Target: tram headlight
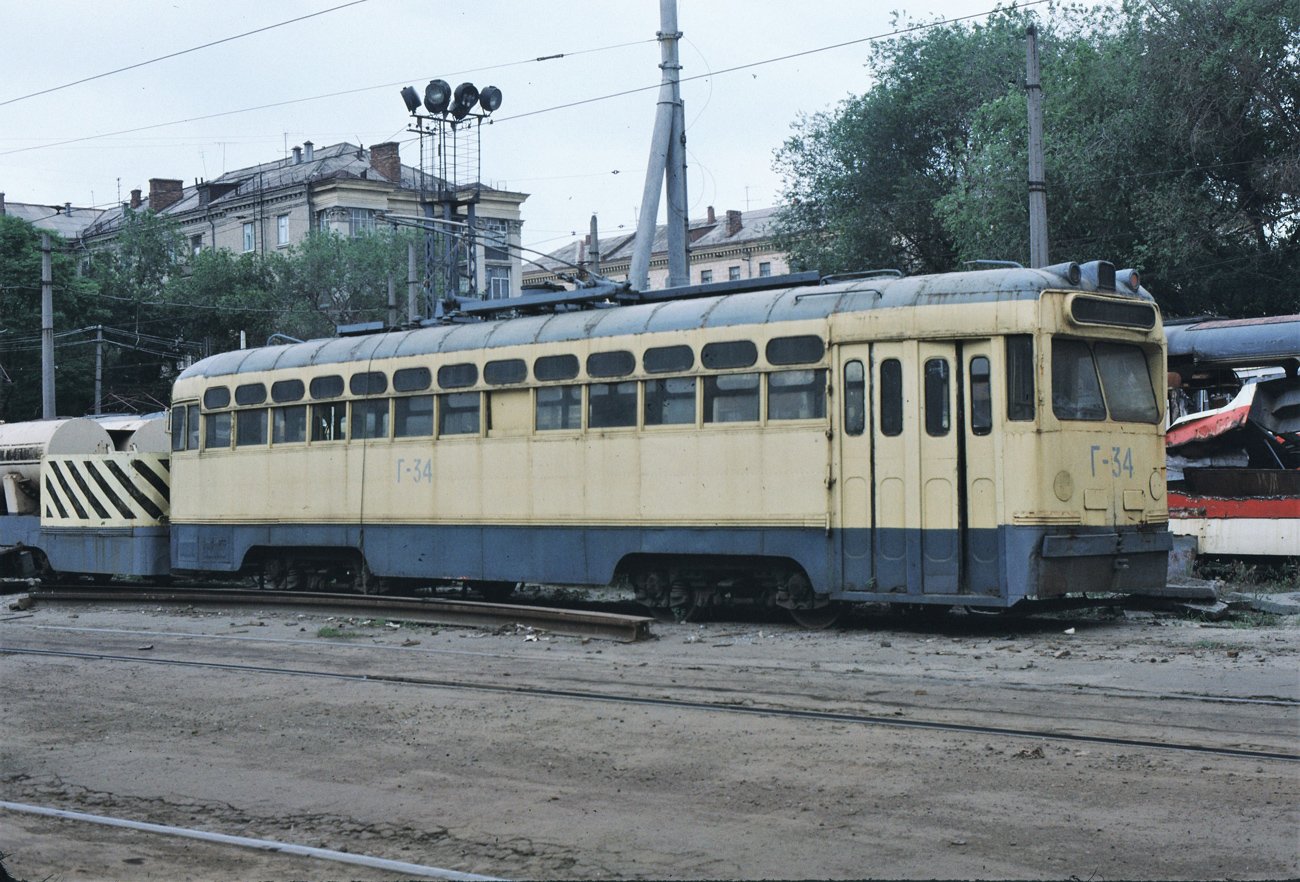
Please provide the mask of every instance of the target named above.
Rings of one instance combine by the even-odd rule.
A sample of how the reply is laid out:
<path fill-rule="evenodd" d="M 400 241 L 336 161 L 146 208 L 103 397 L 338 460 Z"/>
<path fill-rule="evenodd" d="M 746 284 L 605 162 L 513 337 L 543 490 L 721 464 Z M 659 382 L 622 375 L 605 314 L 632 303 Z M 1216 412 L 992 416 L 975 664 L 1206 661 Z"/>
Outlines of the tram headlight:
<path fill-rule="evenodd" d="M 1053 483 L 1053 489 L 1056 496 L 1061 502 L 1068 502 L 1072 497 L 1074 490 L 1074 482 L 1070 472 L 1063 470 L 1057 473 Z"/>
<path fill-rule="evenodd" d="M 1165 490 L 1165 480 L 1163 472 L 1158 469 L 1153 471 L 1149 480 L 1149 488 L 1152 500 L 1158 500 L 1163 497 Z"/>

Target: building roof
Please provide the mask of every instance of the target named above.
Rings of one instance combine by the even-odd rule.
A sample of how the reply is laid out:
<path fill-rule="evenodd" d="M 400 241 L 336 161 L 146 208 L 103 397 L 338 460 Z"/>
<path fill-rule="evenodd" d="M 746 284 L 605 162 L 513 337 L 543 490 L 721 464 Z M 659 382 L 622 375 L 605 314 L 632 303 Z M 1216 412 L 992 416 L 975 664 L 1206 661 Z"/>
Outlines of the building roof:
<path fill-rule="evenodd" d="M 54 233 L 66 239 L 77 238 L 90 225 L 97 221 L 104 212 L 100 209 L 71 206 L 67 203 L 63 206 L 55 206 L 4 201 L 0 213 L 19 218 L 33 224 L 36 228 Z"/>
<path fill-rule="evenodd" d="M 715 215 L 711 206 L 707 218 L 691 220 L 689 226 L 691 251 L 749 245 L 772 236 L 772 226 L 779 209 L 771 207 L 746 211 L 730 211 Z M 590 245 L 585 238 L 573 242 L 534 261 L 534 271 L 539 268 L 549 272 L 562 271 L 589 260 Z M 636 233 L 620 233 L 612 236 L 599 238 L 601 265 L 630 261 L 635 247 Z M 664 254 L 667 250 L 667 225 L 657 225 L 651 250 L 651 254 Z"/>
<path fill-rule="evenodd" d="M 369 180 L 396 184 L 400 189 L 420 190 L 423 176 L 419 169 L 401 163 L 399 181 L 387 181 L 371 164 L 370 150 L 347 142 L 313 149 L 311 160 L 296 155 L 227 172 L 210 181 L 202 181 L 182 189 L 180 199 L 164 207 L 160 215 L 181 216 L 201 209 L 218 211 L 225 205 L 232 205 L 253 196 L 324 180 Z M 110 232 L 121 223 L 127 207 L 119 206 L 105 211 L 93 228 L 86 230 L 86 236 Z M 150 209 L 150 196 L 144 193 L 139 210 Z M 424 181 L 425 189 L 432 189 L 437 183 L 437 179 L 427 177 Z M 482 190 L 493 189 L 480 184 Z"/>

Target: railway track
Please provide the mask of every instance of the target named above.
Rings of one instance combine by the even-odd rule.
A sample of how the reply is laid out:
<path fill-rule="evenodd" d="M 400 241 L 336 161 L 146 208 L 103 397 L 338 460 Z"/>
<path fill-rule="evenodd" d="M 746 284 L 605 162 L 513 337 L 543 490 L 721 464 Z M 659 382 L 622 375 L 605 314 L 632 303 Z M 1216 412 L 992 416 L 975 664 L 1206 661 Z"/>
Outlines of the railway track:
<path fill-rule="evenodd" d="M 334 611 L 343 611 L 413 622 L 478 627 L 497 627 L 511 623 L 557 634 L 632 642 L 648 638 L 654 618 L 606 612 L 435 598 L 400 598 L 387 596 L 275 591 L 255 589 L 197 587 L 174 588 L 140 587 L 103 588 L 59 586 L 27 591 L 32 600 L 41 602 L 144 603 L 187 605 L 256 605 L 303 606 Z"/>
<path fill-rule="evenodd" d="M 157 657 L 148 658 L 87 651 L 0 647 L 0 653 L 31 656 L 225 671 L 287 677 L 299 677 L 491 693 L 538 698 L 664 708 L 709 713 L 719 713 L 912 730 L 925 730 L 965 734 L 1079 743 L 1148 750 L 1173 751 L 1202 755 L 1288 763 L 1300 762 L 1300 753 L 1281 750 L 1263 750 L 1034 728 L 976 724 L 940 720 L 794 708 L 727 701 L 709 701 L 586 690 L 522 685 L 505 685 L 463 680 L 368 672 L 363 673 Z"/>

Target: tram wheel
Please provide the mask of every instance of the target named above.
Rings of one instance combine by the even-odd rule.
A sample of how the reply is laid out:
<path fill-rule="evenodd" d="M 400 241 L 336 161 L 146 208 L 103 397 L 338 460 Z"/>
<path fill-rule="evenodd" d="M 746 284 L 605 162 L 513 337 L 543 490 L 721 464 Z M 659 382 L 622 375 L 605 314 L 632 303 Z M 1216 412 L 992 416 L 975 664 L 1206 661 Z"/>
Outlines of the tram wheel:
<path fill-rule="evenodd" d="M 843 611 L 843 606 L 833 603 L 829 603 L 824 606 L 812 609 L 790 609 L 789 612 L 793 621 L 803 628 L 809 630 L 824 630 L 835 624 L 839 619 Z"/>

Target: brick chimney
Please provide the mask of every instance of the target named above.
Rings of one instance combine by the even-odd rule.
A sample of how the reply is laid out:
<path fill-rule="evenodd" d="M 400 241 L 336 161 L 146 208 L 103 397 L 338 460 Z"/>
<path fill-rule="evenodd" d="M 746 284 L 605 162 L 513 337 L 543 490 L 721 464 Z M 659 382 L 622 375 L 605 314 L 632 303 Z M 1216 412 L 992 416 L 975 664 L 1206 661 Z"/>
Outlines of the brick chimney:
<path fill-rule="evenodd" d="M 742 213 L 737 210 L 728 210 L 726 213 L 726 235 L 729 237 L 738 233 L 743 228 L 742 219 Z"/>
<path fill-rule="evenodd" d="M 707 208 L 707 224 L 716 224 L 716 218 L 714 206 L 710 205 Z"/>
<path fill-rule="evenodd" d="M 400 183 L 401 170 L 400 166 L 399 147 L 398 142 L 386 142 L 370 146 L 370 165 L 381 177 L 391 182 Z"/>
<path fill-rule="evenodd" d="M 139 209 L 142 204 L 142 189 L 135 189 L 131 190 L 130 207 L 133 209 Z"/>
<path fill-rule="evenodd" d="M 183 195 L 183 181 L 176 179 L 161 179 L 153 178 L 149 180 L 150 193 L 149 191 L 150 209 L 155 212 L 161 212 L 182 199 Z"/>

